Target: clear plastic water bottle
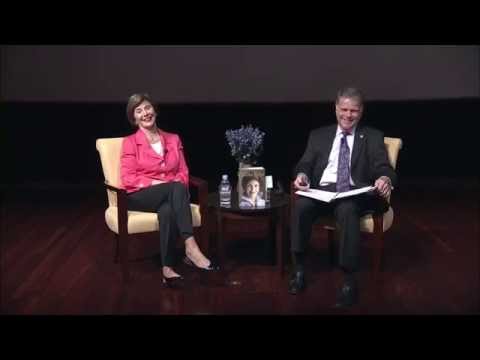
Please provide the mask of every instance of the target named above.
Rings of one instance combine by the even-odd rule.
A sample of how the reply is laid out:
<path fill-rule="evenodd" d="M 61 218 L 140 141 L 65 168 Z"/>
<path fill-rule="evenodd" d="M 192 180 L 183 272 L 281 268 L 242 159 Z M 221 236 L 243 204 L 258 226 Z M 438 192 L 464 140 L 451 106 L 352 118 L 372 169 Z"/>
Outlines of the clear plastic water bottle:
<path fill-rule="evenodd" d="M 231 205 L 231 185 L 228 179 L 228 175 L 222 175 L 222 179 L 219 188 L 220 202 L 220 206 L 225 207 L 230 207 Z"/>

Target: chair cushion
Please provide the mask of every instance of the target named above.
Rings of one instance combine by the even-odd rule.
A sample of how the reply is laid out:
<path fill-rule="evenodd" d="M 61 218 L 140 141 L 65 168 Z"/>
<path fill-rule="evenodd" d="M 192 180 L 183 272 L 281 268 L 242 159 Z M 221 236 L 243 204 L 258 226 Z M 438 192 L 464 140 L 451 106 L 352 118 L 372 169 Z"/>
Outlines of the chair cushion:
<path fill-rule="evenodd" d="M 128 211 L 128 234 L 150 232 L 159 231 L 157 213 L 133 211 Z M 117 219 L 118 209 L 116 206 L 109 206 L 105 212 L 105 220 L 110 230 L 118 234 L 118 217 Z M 196 204 L 190 204 L 191 207 L 193 227 L 197 227 L 201 226 L 201 221 L 200 206 Z"/>
<path fill-rule="evenodd" d="M 373 229 L 374 225 L 373 218 L 371 214 L 362 217 L 360 223 L 360 228 L 361 232 L 364 232 L 373 233 Z M 394 216 L 394 212 L 391 206 L 388 210 L 383 216 L 383 232 L 386 232 L 392 225 Z"/>

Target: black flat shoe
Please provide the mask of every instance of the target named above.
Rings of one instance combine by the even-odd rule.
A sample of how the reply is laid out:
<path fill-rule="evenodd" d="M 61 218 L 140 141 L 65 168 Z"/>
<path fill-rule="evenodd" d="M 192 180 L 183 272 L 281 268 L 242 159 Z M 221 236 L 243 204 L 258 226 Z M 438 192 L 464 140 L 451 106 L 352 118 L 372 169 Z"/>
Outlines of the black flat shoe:
<path fill-rule="evenodd" d="M 339 294 L 338 294 L 336 303 L 335 303 L 334 307 L 338 309 L 347 308 L 357 304 L 359 301 L 358 287 L 356 283 L 345 283 L 340 290 Z"/>
<path fill-rule="evenodd" d="M 182 276 L 178 276 L 167 278 L 163 276 L 162 281 L 162 282 L 166 287 L 171 288 L 177 289 L 185 287 L 184 286 L 184 279 Z"/>
<path fill-rule="evenodd" d="M 201 271 L 205 271 L 207 272 L 214 271 L 218 271 L 220 270 L 220 266 L 211 260 L 209 266 L 206 268 L 201 268 L 197 266 L 186 256 L 185 256 L 183 260 L 184 263 L 197 269 Z"/>
<path fill-rule="evenodd" d="M 293 295 L 295 295 L 305 290 L 306 284 L 305 279 L 305 275 L 303 271 L 295 271 L 292 275 L 289 281 L 289 283 L 288 292 Z"/>

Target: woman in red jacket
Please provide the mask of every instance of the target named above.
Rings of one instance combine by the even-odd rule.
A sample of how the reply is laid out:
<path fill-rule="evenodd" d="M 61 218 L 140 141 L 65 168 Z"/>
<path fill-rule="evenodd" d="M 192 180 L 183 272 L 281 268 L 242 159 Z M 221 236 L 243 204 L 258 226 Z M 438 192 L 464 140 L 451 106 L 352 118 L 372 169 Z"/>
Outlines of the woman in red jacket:
<path fill-rule="evenodd" d="M 128 210 L 139 211 L 156 212 L 159 218 L 160 246 L 162 263 L 163 281 L 167 286 L 175 286 L 184 278 L 173 270 L 174 260 L 176 229 L 185 242 L 186 253 L 185 262 L 199 269 L 209 271 L 218 270 L 218 266 L 204 256 L 200 250 L 193 236 L 193 230 L 188 187 L 189 173 L 184 156 L 182 143 L 178 135 L 166 132 L 158 128 L 156 124 L 156 113 L 153 103 L 147 94 L 134 94 L 129 98 L 127 106 L 127 117 L 132 126 L 138 129 L 134 134 L 124 138 L 121 157 L 121 181 L 128 194 Z"/>

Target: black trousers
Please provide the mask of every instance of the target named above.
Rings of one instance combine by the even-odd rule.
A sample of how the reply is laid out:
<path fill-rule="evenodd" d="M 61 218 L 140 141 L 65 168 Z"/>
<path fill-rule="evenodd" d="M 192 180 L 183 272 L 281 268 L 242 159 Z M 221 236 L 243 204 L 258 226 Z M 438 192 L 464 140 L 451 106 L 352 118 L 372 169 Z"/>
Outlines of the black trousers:
<path fill-rule="evenodd" d="M 193 235 L 192 217 L 191 213 L 189 192 L 186 186 L 179 182 L 168 182 L 170 183 L 157 184 L 130 194 L 128 196 L 128 209 L 134 211 L 157 212 L 159 224 L 161 261 L 163 266 L 173 266 L 175 262 L 175 242 L 178 235 L 185 240 Z"/>
<path fill-rule="evenodd" d="M 381 196 L 374 194 L 367 193 L 356 196 L 335 200 L 331 203 L 327 203 L 317 200 L 301 196 L 296 199 L 291 219 L 291 250 L 295 253 L 304 253 L 311 236 L 312 226 L 320 216 L 333 215 L 336 222 L 336 229 L 340 245 L 339 250 L 339 266 L 349 272 L 353 272 L 357 271 L 359 267 L 360 237 L 360 218 L 371 210 L 384 211 L 388 210 L 388 204 Z M 335 184 L 331 184 L 326 187 L 322 187 L 321 190 L 331 191 L 335 191 Z"/>

